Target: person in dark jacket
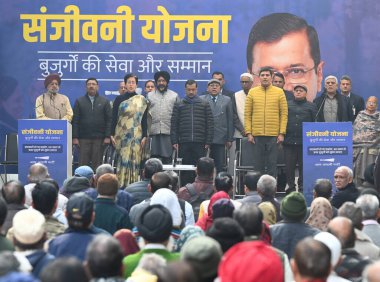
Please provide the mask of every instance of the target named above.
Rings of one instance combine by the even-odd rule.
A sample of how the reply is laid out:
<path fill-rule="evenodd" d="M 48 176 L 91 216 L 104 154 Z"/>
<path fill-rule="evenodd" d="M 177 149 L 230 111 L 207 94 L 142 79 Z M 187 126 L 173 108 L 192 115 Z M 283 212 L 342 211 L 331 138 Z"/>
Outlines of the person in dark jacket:
<path fill-rule="evenodd" d="M 343 75 L 340 80 L 340 86 L 341 94 L 346 97 L 348 98 L 351 103 L 352 107 L 353 120 L 351 121 L 354 121 L 359 113 L 361 111 L 365 109 L 365 103 L 363 97 L 360 96 L 351 92 L 351 78 L 347 75 Z"/>
<path fill-rule="evenodd" d="M 347 97 L 341 95 L 337 92 L 338 84 L 338 79 L 334 76 L 330 75 L 325 78 L 325 89 L 322 94 L 313 101 L 317 105 L 317 109 L 316 120 L 319 122 L 346 122 L 353 121 L 352 108 L 351 103 Z"/>
<path fill-rule="evenodd" d="M 72 129 L 73 145 L 77 145 L 80 146 L 79 155 L 79 166 L 86 165 L 91 166 L 95 170 L 102 162 L 103 144 L 110 144 L 112 116 L 112 112 L 110 104 L 108 100 L 97 93 L 99 88 L 98 81 L 94 78 L 88 78 L 86 81 L 86 86 L 87 94 L 77 99 L 74 106 L 74 115 L 72 125 Z"/>
<path fill-rule="evenodd" d="M 359 195 L 359 191 L 358 190 L 353 182 L 353 171 L 349 167 L 345 166 L 341 166 L 336 169 L 334 175 L 334 180 L 337 191 L 333 197 L 331 201 L 332 206 L 336 207 L 338 209 L 346 202 L 355 202 Z"/>
<path fill-rule="evenodd" d="M 171 122 L 171 141 L 174 149 L 178 151 L 180 157 L 183 158 L 182 163 L 185 164 L 196 165 L 198 159 L 205 156 L 206 149 L 208 149 L 213 140 L 214 124 L 213 116 L 210 105 L 206 100 L 200 99 L 197 95 L 197 83 L 193 80 L 188 80 L 185 84 L 186 97 L 181 101 L 176 103 L 174 107 Z M 181 176 L 181 183 L 185 184 L 193 182 L 195 177 L 194 172 L 186 172 L 184 171 Z"/>
<path fill-rule="evenodd" d="M 286 175 L 288 187 L 287 192 L 295 191 L 295 174 L 296 166 L 298 165 L 299 174 L 298 183 L 298 190 L 302 192 L 303 186 L 303 166 L 302 143 L 302 126 L 303 122 L 311 122 L 315 121 L 315 117 L 317 112 L 317 108 L 315 104 L 308 102 L 306 98 L 307 94 L 307 88 L 303 85 L 296 85 L 294 88 L 294 96 L 292 100 L 288 100 L 288 120 L 285 138 L 283 143 Z"/>

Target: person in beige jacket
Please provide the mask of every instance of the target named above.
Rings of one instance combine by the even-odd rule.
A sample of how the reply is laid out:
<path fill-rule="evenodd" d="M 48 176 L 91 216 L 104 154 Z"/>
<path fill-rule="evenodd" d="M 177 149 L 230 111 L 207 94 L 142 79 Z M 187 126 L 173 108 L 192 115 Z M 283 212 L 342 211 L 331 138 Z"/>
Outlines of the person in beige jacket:
<path fill-rule="evenodd" d="M 37 97 L 35 106 L 36 116 L 37 119 L 58 119 L 67 120 L 71 122 L 73 115 L 73 111 L 69 100 L 67 96 L 58 93 L 61 82 L 61 77 L 57 74 L 49 74 L 45 79 L 44 84 L 47 91 L 38 97 Z"/>

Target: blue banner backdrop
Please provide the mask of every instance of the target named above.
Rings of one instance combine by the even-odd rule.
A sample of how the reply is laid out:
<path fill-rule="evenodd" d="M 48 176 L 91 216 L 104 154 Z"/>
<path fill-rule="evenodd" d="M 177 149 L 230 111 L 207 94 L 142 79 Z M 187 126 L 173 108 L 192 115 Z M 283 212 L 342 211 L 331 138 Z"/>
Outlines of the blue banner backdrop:
<path fill-rule="evenodd" d="M 303 122 L 303 158 L 304 194 L 309 206 L 313 198 L 313 186 L 316 180 L 321 178 L 328 179 L 332 182 L 334 188 L 334 173 L 337 168 L 341 166 L 347 166 L 352 168 L 352 124 L 349 122 L 326 123 L 318 122 L 314 123 L 308 122 Z"/>
<path fill-rule="evenodd" d="M 198 91 L 203 92 L 213 71 L 221 71 L 225 74 L 226 88 L 236 91 L 240 90 L 239 75 L 248 70 L 254 74 L 263 63 L 286 73 L 291 66 L 301 66 L 307 69 L 310 80 L 309 101 L 322 89 L 323 77 L 332 74 L 339 77 L 344 74 L 351 75 L 354 92 L 366 97 L 378 93 L 377 76 L 380 70 L 379 39 L 376 29 L 380 22 L 378 1 L 372 0 L 357 1 L 331 0 L 254 0 L 249 2 L 241 0 L 229 1 L 204 0 L 172 1 L 165 0 L 97 1 L 74 0 L 70 1 L 51 1 L 1 0 L 0 6 L 2 13 L 0 20 L 0 98 L 1 126 L 0 143 L 4 145 L 4 133 L 17 130 L 17 120 L 21 118 L 34 118 L 35 98 L 44 92 L 43 80 L 50 73 L 59 73 L 63 79 L 59 92 L 68 96 L 73 105 L 77 97 L 85 94 L 85 80 L 89 77 L 97 77 L 100 82 L 100 93 L 113 101 L 117 93 L 118 85 L 125 73 L 133 72 L 138 75 L 141 87 L 158 70 L 167 70 L 171 75 L 170 88 L 184 96 L 184 82 L 188 79 L 196 79 L 199 83 Z M 265 44 L 256 50 L 268 55 L 264 63 L 264 56 L 255 57 L 254 50 L 246 50 L 251 27 L 263 17 L 273 13 L 290 13 L 305 19 L 308 25 L 315 28 L 320 39 L 311 46 L 305 44 L 300 37 L 293 47 L 285 46 L 276 50 L 293 50 L 297 47 L 303 47 L 304 54 L 310 62 L 288 61 L 293 57 L 285 52 L 274 54 L 264 50 Z M 312 50 L 320 46 L 320 60 L 310 61 Z M 266 23 L 269 29 L 279 29 L 275 17 Z M 291 90 L 294 84 L 289 80 L 285 87 Z M 247 56 L 254 54 L 253 65 Z M 270 58 L 280 64 L 271 63 Z M 286 43 L 279 40 L 274 43 Z"/>

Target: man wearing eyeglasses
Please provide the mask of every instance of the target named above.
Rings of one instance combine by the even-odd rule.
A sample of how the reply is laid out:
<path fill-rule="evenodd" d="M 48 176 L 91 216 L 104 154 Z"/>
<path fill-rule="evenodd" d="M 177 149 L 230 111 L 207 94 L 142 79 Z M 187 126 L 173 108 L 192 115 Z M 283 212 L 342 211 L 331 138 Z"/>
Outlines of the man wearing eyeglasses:
<path fill-rule="evenodd" d="M 321 95 L 314 100 L 314 102 L 317 106 L 316 120 L 320 122 L 344 122 L 353 121 L 353 117 L 352 106 L 348 98 L 342 95 L 337 92 L 338 86 L 338 79 L 334 76 L 330 75 L 325 78 L 325 89 Z"/>
<path fill-rule="evenodd" d="M 249 142 L 254 143 L 252 161 L 255 170 L 259 171 L 263 174 L 268 174 L 274 177 L 277 177 L 277 144 L 283 143 L 288 119 L 288 107 L 284 92 L 283 90 L 272 85 L 272 77 L 273 73 L 271 68 L 265 67 L 259 71 L 259 77 L 262 85 L 252 88 L 248 93 L 245 104 L 244 121 L 244 126 Z"/>
<path fill-rule="evenodd" d="M 260 85 L 260 81 L 258 75 L 258 71 L 263 67 L 269 67 L 274 72 L 279 72 L 283 74 L 285 81 L 284 90 L 292 91 L 295 85 L 303 84 L 308 88 L 307 100 L 312 102 L 320 90 L 323 76 L 323 68 L 324 62 L 321 61 L 318 35 L 315 29 L 307 23 L 304 19 L 292 14 L 284 13 L 275 13 L 262 17 L 252 28 L 249 35 L 246 53 L 248 71 L 254 75 L 254 86 Z"/>

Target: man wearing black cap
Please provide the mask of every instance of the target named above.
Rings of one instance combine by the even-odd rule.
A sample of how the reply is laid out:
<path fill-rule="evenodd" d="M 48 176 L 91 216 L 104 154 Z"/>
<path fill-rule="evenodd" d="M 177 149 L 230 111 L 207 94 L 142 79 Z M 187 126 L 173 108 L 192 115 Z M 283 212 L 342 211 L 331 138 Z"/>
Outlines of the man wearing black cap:
<path fill-rule="evenodd" d="M 172 154 L 172 146 L 170 138 L 171 120 L 174 104 L 179 101 L 178 94 L 167 88 L 170 80 L 170 74 L 166 71 L 160 71 L 155 73 L 154 78 L 156 85 L 156 89 L 146 95 L 150 103 L 150 107 L 149 112 L 152 118 L 152 122 L 150 130 L 151 142 L 151 156 L 161 159 L 164 164 L 170 163 L 170 159 Z"/>
<path fill-rule="evenodd" d="M 68 221 L 69 227 L 64 234 L 58 236 L 49 243 L 48 251 L 56 257 L 62 257 L 73 256 L 84 262 L 87 247 L 90 242 L 94 239 L 97 233 L 96 233 L 95 229 L 89 228 L 91 227 L 95 217 L 94 210 L 94 201 L 82 192 L 74 195 L 68 201 L 66 209 L 66 217 Z"/>
<path fill-rule="evenodd" d="M 35 105 L 36 119 L 60 119 L 67 120 L 71 122 L 73 115 L 73 111 L 71 107 L 70 102 L 67 96 L 58 93 L 61 82 L 61 77 L 57 74 L 50 74 L 45 78 L 44 85 L 47 91 L 38 97 L 37 97 Z"/>
<path fill-rule="evenodd" d="M 141 236 L 144 240 L 145 246 L 141 251 L 135 254 L 129 255 L 123 259 L 124 271 L 124 278 L 128 278 L 137 266 L 142 256 L 147 253 L 155 253 L 161 255 L 165 260 L 170 261 L 179 260 L 179 253 L 172 253 L 168 251 L 167 246 L 173 225 L 172 217 L 169 210 L 161 205 L 149 205 L 142 213 L 137 220 L 136 225 Z"/>
<path fill-rule="evenodd" d="M 288 120 L 285 138 L 283 143 L 285 162 L 285 166 L 288 189 L 285 191 L 288 193 L 295 190 L 295 174 L 296 166 L 298 165 L 299 174 L 298 183 L 298 189 L 299 191 L 303 189 L 303 178 L 302 133 L 302 122 L 314 122 L 316 117 L 317 109 L 316 104 L 307 101 L 307 87 L 303 85 L 296 85 L 294 88 L 294 98 L 288 101 Z"/>

